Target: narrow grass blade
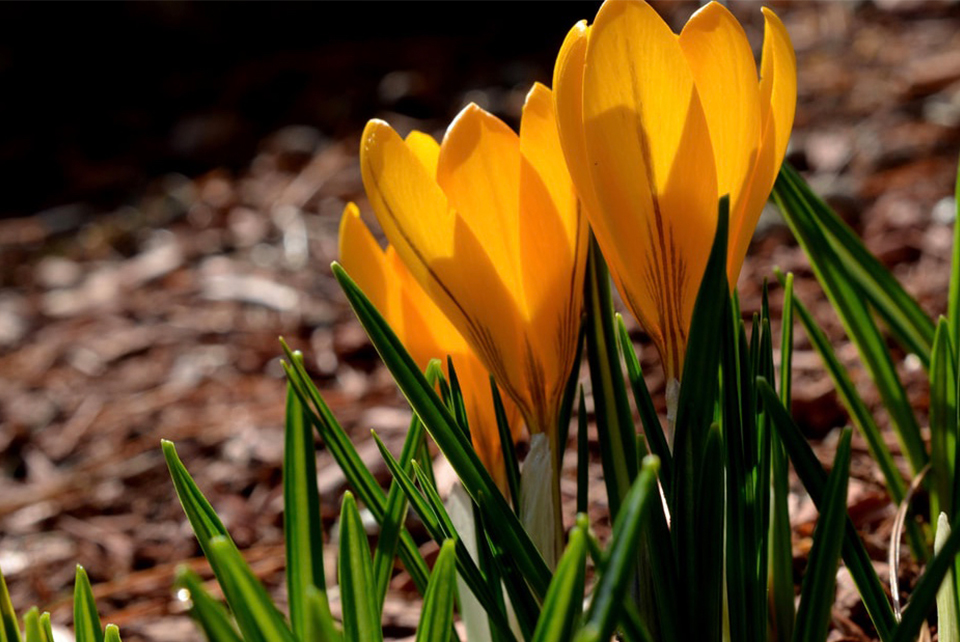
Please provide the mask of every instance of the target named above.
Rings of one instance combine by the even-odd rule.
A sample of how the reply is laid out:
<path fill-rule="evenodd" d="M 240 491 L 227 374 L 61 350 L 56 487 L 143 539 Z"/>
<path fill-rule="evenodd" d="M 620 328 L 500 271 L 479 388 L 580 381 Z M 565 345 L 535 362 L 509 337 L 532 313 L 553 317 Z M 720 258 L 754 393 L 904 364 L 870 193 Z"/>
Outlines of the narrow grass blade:
<path fill-rule="evenodd" d="M 168 441 L 163 441 L 162 445 L 165 458 L 180 502 L 202 549 L 210 564 L 224 593 L 227 602 L 235 616 L 241 632 L 247 642 L 257 642 L 264 639 L 265 631 L 269 634 L 281 636 L 268 639 L 273 640 L 293 639 L 282 618 L 247 566 L 219 518 L 178 457 L 174 445 Z M 250 604 L 246 601 L 253 596 L 262 598 L 266 603 Z M 248 578 L 252 578 L 253 583 L 260 587 L 260 593 L 251 592 Z M 216 552 L 213 547 L 213 542 L 218 542 Z M 232 553 L 224 552 L 231 547 Z"/>
<path fill-rule="evenodd" d="M 326 586 L 323 564 L 323 534 L 317 485 L 316 456 L 314 448 L 313 431 L 299 398 L 288 382 L 285 422 L 283 476 L 284 510 L 284 528 L 286 551 L 286 573 L 290 620 L 295 635 L 302 639 L 306 633 L 307 625 L 305 594 L 308 586 L 313 586 L 325 593 Z"/>
<path fill-rule="evenodd" d="M 558 459 L 562 461 L 566 450 L 568 439 L 573 407 L 576 397 L 580 376 L 580 367 L 585 339 L 585 325 L 581 324 L 578 334 L 578 339 L 573 367 L 565 385 L 564 392 L 561 402 L 558 421 Z"/>
<path fill-rule="evenodd" d="M 507 551 L 500 546 L 489 535 L 495 528 L 482 516 L 476 522 L 480 524 L 478 542 L 481 553 L 481 569 L 484 573 L 491 592 L 500 604 L 501 590 L 505 587 L 523 639 L 528 641 L 533 634 L 540 611 L 540 601 L 535 598 L 518 566 Z M 512 640 L 508 635 L 505 639 Z"/>
<path fill-rule="evenodd" d="M 470 429 L 464 401 L 459 381 L 452 358 L 448 355 L 447 360 L 450 384 L 450 403 L 455 418 L 463 430 L 468 440 L 471 436 Z"/>
<path fill-rule="evenodd" d="M 755 418 L 755 425 L 759 432 L 759 458 L 754 481 L 755 492 L 750 503 L 755 516 L 753 524 L 753 538 L 757 551 L 757 571 L 753 576 L 754 596 L 756 607 L 754 611 L 755 629 L 763 640 L 769 640 L 768 626 L 770 621 L 771 600 L 768 594 L 770 551 L 770 532 L 772 516 L 772 486 L 773 428 L 769 418 L 762 411 L 753 381 L 748 381 L 750 401 Z M 761 323 L 761 333 L 760 362 L 757 374 L 772 382 L 776 379 L 773 358 L 773 341 L 766 284 L 765 282 Z"/>
<path fill-rule="evenodd" d="M 486 581 L 489 593 L 496 602 L 498 609 L 502 608 L 499 594 L 502 578 L 512 601 L 512 606 L 519 625 L 526 640 L 532 634 L 539 614 L 539 607 L 536 599 L 531 595 L 521 572 L 512 559 L 494 542 L 488 541 L 485 534 L 488 530 L 480 512 L 476 510 L 474 523 L 477 531 L 477 546 L 481 572 Z M 462 548 L 463 539 L 459 535 L 452 520 L 449 516 L 436 489 L 428 485 L 421 484 L 425 496 L 449 536 L 458 540 L 458 547 Z M 419 478 L 423 473 L 415 462 L 414 469 Z"/>
<path fill-rule="evenodd" d="M 818 510 L 822 510 L 826 486 L 827 476 L 809 445 L 783 406 L 774 390 L 766 380 L 757 379 L 757 387 L 764 405 L 764 411 L 768 413 L 793 464 L 797 474 Z M 844 531 L 841 555 L 853 578 L 865 607 L 882 641 L 887 642 L 891 640 L 896 621 L 884 590 L 874 569 L 870 558 L 852 522 L 847 518 Z"/>
<path fill-rule="evenodd" d="M 512 505 L 517 516 L 519 519 L 520 501 L 520 470 L 513 441 L 512 432 L 506 414 L 503 402 L 494 378 L 490 375 L 490 384 L 494 403 L 495 413 L 503 458 L 507 476 L 508 488 Z"/>
<path fill-rule="evenodd" d="M 409 504 L 403 491 L 398 482 L 393 481 L 388 492 L 384 515 L 374 555 L 373 574 L 376 587 L 378 610 L 383 605 L 394 566 L 394 560 L 403 530 Z M 418 416 L 413 415 L 402 450 L 399 463 L 405 470 L 409 468 L 423 439 L 424 431 Z"/>
<path fill-rule="evenodd" d="M 579 396 L 578 412 L 577 447 L 577 513 L 586 513 L 588 509 L 589 469 L 589 451 L 587 414 L 583 389 L 581 385 Z"/>
<path fill-rule="evenodd" d="M 788 642 L 792 637 L 795 618 L 792 545 L 788 506 L 789 484 L 788 459 L 778 434 L 768 425 L 770 433 L 772 492 L 770 535 L 770 564 L 769 568 L 773 631 L 776 642 Z M 791 404 L 791 371 L 793 347 L 793 274 L 788 274 L 785 281 L 781 323 L 781 347 L 780 398 L 785 408 L 789 408 Z"/>
<path fill-rule="evenodd" d="M 584 627 L 576 637 L 577 642 L 609 640 L 614 631 L 631 573 L 635 572 L 641 533 L 652 502 L 660 502 L 657 486 L 658 461 L 654 455 L 645 460 L 643 467 L 627 495 L 615 522 L 609 550 L 605 552 L 603 572 L 592 594 L 592 599 Z"/>
<path fill-rule="evenodd" d="M 40 624 L 47 642 L 54 642 L 54 638 L 50 614 L 48 611 L 44 611 L 40 617 Z"/>
<path fill-rule="evenodd" d="M 958 168 L 955 191 L 955 206 L 954 235 L 951 262 L 951 271 L 948 294 L 948 320 L 951 342 L 954 347 L 960 346 L 960 166 Z"/>
<path fill-rule="evenodd" d="M 720 349 L 716 336 L 717 328 L 722 327 L 723 315 L 730 314 L 729 302 L 730 296 L 726 275 L 726 257 L 729 210 L 729 198 L 725 196 L 719 200 L 717 227 L 710 254 L 695 302 L 680 388 L 674 445 L 673 501 L 671 507 L 671 528 L 679 571 L 681 611 L 690 615 L 684 625 L 689 634 L 708 642 L 716 640 L 721 628 L 718 622 L 707 622 L 713 615 L 714 595 L 704 591 L 703 581 L 705 569 L 700 568 L 698 550 L 716 534 L 704 527 L 713 526 L 710 518 L 698 512 L 705 452 L 718 396 Z M 722 487 L 722 479 L 716 482 Z"/>
<path fill-rule="evenodd" d="M 781 318 L 781 355 L 780 378 L 780 397 L 785 407 L 790 409 L 792 397 L 792 368 L 794 325 L 794 277 L 792 273 L 787 273 L 783 279 L 783 285 L 784 291 Z"/>
<path fill-rule="evenodd" d="M 618 313 L 617 320 L 620 352 L 623 358 L 636 405 L 642 422 L 644 435 L 651 453 L 657 456 L 661 463 L 660 481 L 667 501 L 671 502 L 672 494 L 673 458 L 650 394 L 645 382 L 638 357 L 631 341 L 622 317 Z"/>
<path fill-rule="evenodd" d="M 931 495 L 931 515 L 938 515 L 942 512 L 949 514 L 955 514 L 955 502 L 952 495 L 956 472 L 955 459 L 957 448 L 957 387 L 955 353 L 949 335 L 949 326 L 947 320 L 941 317 L 937 326 L 931 358 L 930 371 L 930 399 L 929 420 L 931 436 L 930 451 L 934 491 Z"/>
<path fill-rule="evenodd" d="M 2 571 L 0 571 L 0 642 L 21 642 L 21 636 L 19 624 L 17 618 Z"/>
<path fill-rule="evenodd" d="M 294 642 L 295 638 L 263 586 L 258 580 L 232 541 L 227 536 L 217 535 L 208 542 L 208 558 L 217 575 L 217 579 L 238 622 L 240 630 L 245 641 L 282 642 Z"/>
<path fill-rule="evenodd" d="M 828 252 L 838 258 L 845 273 L 844 278 L 862 293 L 898 338 L 905 349 L 917 355 L 926 368 L 934 334 L 934 324 L 918 304 L 870 251 L 851 229 L 811 189 L 797 172 L 787 163 L 783 163 L 774 190 L 774 197 L 791 227 L 795 229 L 814 227 L 822 231 L 819 240 L 801 243 L 812 264 L 819 264 Z"/>
<path fill-rule="evenodd" d="M 103 642 L 104 633 L 92 590 L 86 571 L 79 564 L 76 569 L 74 592 L 74 625 L 76 642 Z"/>
<path fill-rule="evenodd" d="M 718 332 L 721 349 L 721 384 L 723 432 L 726 459 L 727 511 L 726 554 L 728 560 L 726 575 L 730 638 L 737 640 L 754 640 L 751 630 L 752 608 L 750 575 L 753 568 L 751 557 L 755 552 L 749 537 L 752 530 L 747 513 L 747 487 L 754 472 L 745 460 L 744 434 L 749 429 L 744 426 L 744 415 L 751 412 L 741 400 L 741 380 L 752 374 L 744 325 L 731 314 L 726 314 Z"/>
<path fill-rule="evenodd" d="M 774 197 L 797 239 L 809 257 L 815 274 L 841 320 L 848 335 L 856 346 L 862 359 L 875 383 L 891 419 L 896 434 L 907 457 L 914 476 L 927 464 L 927 455 L 916 419 L 885 342 L 862 296 L 869 290 L 858 288 L 849 271 L 825 236 L 823 230 L 811 214 L 818 200 L 795 172 L 785 165 L 775 186 Z M 929 352 L 929 347 L 910 348 L 923 360 Z"/>
<path fill-rule="evenodd" d="M 650 632 L 640 617 L 639 613 L 634 603 L 628 600 L 623 603 L 623 616 L 620 621 L 621 631 L 625 642 L 656 642 L 656 640 Z"/>
<path fill-rule="evenodd" d="M 586 534 L 579 528 L 575 528 L 571 531 L 568 544 L 559 562 L 544 603 L 538 623 L 531 642 L 566 642 L 571 640 L 581 617 L 584 596 L 585 566 L 587 551 Z"/>
<path fill-rule="evenodd" d="M 852 421 L 867 442 L 872 457 L 878 464 L 886 482 L 888 490 L 894 502 L 899 503 L 906 494 L 906 485 L 894 461 L 891 453 L 885 444 L 882 433 L 866 404 L 858 392 L 846 369 L 836 356 L 830 341 L 810 312 L 798 299 L 794 298 L 793 305 L 814 348 L 820 356 Z"/>
<path fill-rule="evenodd" d="M 721 640 L 722 626 L 724 553 L 723 540 L 725 501 L 724 495 L 723 444 L 719 426 L 713 423 L 708 433 L 702 459 L 696 508 L 698 515 L 698 527 L 697 548 L 692 551 L 680 551 L 680 555 L 693 555 L 698 567 L 698 584 L 693 589 L 697 611 L 697 627 L 705 633 L 699 639 Z"/>
<path fill-rule="evenodd" d="M 826 639 L 833 605 L 836 585 L 836 576 L 843 539 L 842 535 L 847 519 L 846 501 L 849 472 L 851 429 L 843 430 L 834 461 L 833 468 L 827 480 L 823 498 L 821 512 L 815 529 L 813 543 L 802 585 L 800 601 L 793 638 L 795 642 L 821 642 Z"/>
<path fill-rule="evenodd" d="M 453 621 L 453 609 L 456 593 L 455 552 L 455 541 L 448 540 L 443 543 L 432 573 L 424 599 L 423 608 L 417 631 L 416 642 L 448 642 Z"/>
<path fill-rule="evenodd" d="M 199 626 L 209 642 L 242 642 L 242 639 L 234 626 L 226 609 L 205 590 L 198 575 L 186 567 L 180 567 L 177 571 L 175 585 L 187 591 L 189 595 L 189 613 Z"/>
<path fill-rule="evenodd" d="M 341 631 L 330 615 L 326 595 L 315 587 L 309 586 L 306 591 L 307 631 L 303 640 L 313 642 L 341 642 L 342 638 Z"/>
<path fill-rule="evenodd" d="M 351 493 L 346 492 L 342 501 L 339 529 L 340 548 L 339 553 L 338 575 L 343 613 L 343 635 L 345 642 L 373 642 L 382 641 L 382 631 L 374 589 L 370 551 L 366 536 L 356 503 Z"/>
<path fill-rule="evenodd" d="M 793 305 L 811 342 L 823 361 L 829 374 L 835 385 L 839 396 L 857 429 L 867 442 L 871 455 L 878 465 L 886 481 L 888 492 L 895 503 L 903 502 L 907 489 L 907 484 L 903 479 L 885 442 L 882 433 L 866 404 L 858 392 L 845 367 L 841 364 L 834 351 L 830 341 L 806 307 L 798 299 L 794 298 Z M 908 535 L 912 551 L 917 560 L 926 560 L 927 552 L 923 537 L 916 525 L 911 523 L 908 527 Z"/>
<path fill-rule="evenodd" d="M 387 497 L 377 481 L 364 464 L 348 436 L 334 416 L 306 372 L 297 356 L 291 351 L 285 342 L 280 340 L 288 361 L 283 364 L 286 374 L 316 430 L 359 498 L 371 513 L 378 524 L 383 525 L 387 510 Z M 400 545 L 398 553 L 420 594 L 425 591 L 429 574 L 429 569 L 410 533 L 405 528 L 401 534 Z"/>
<path fill-rule="evenodd" d="M 635 431 L 617 354 L 616 330 L 614 324 L 609 271 L 596 241 L 591 233 L 585 282 L 586 332 L 587 351 L 604 480 L 607 490 L 611 519 L 615 518 L 636 474 Z"/>
<path fill-rule="evenodd" d="M 958 611 L 958 601 L 955 581 L 949 574 L 943 581 L 937 593 L 936 601 L 937 605 L 938 637 L 938 642 L 960 642 L 960 611 Z M 951 532 L 946 514 L 941 512 L 938 519 L 934 548 L 936 554 L 940 553 Z"/>
<path fill-rule="evenodd" d="M 662 502 L 653 501 L 650 506 L 650 517 L 645 522 L 646 527 L 655 532 L 662 526 L 662 533 L 651 539 L 658 554 L 651 557 L 654 561 L 668 569 L 670 573 L 654 574 L 658 581 L 656 595 L 661 613 L 660 619 L 661 631 L 659 636 L 652 635 L 647 625 L 643 622 L 633 596 L 628 594 L 624 596 L 619 624 L 625 640 L 632 642 L 671 642 L 679 640 L 676 623 L 672 620 L 683 616 L 676 608 L 675 588 L 676 584 L 674 559 L 670 547 L 670 537 L 664 516 Z M 576 527 L 585 534 L 587 551 L 595 567 L 603 570 L 606 562 L 604 554 L 595 535 L 590 529 L 589 519 L 586 514 L 578 514 L 576 520 Z M 668 623 L 672 628 L 666 629 L 663 623 Z M 660 600 L 663 595 L 669 595 L 668 599 Z M 674 617 L 664 617 L 664 611 Z"/>
<path fill-rule="evenodd" d="M 456 554 L 457 568 L 460 575 L 491 618 L 491 623 L 499 629 L 503 634 L 510 635 L 510 627 L 506 614 L 500 607 L 495 595 L 490 592 L 488 583 L 465 547 L 462 538 L 458 537 L 452 522 L 441 503 L 439 507 L 434 506 L 417 490 L 412 478 L 403 470 L 375 433 L 373 435 L 383 458 L 395 480 L 400 486 L 423 523 L 430 537 L 440 545 L 450 538 L 456 540 Z M 421 481 L 422 488 L 430 486 Z"/>
<path fill-rule="evenodd" d="M 171 442 L 162 440 L 162 450 L 178 497 L 196 537 L 205 554 L 207 553 L 207 546 L 211 538 L 219 535 L 229 537 L 225 527 L 213 508 L 196 485 L 177 454 L 175 445 Z"/>
<path fill-rule="evenodd" d="M 764 317 L 754 314 L 750 339 L 747 338 L 745 325 L 730 314 L 726 315 L 718 336 L 722 348 L 721 377 L 723 440 L 726 469 L 715 474 L 717 480 L 726 480 L 726 532 L 724 537 L 726 546 L 726 598 L 730 638 L 740 640 L 766 640 L 768 618 L 767 535 L 769 527 L 769 484 L 770 454 L 769 429 L 757 411 L 755 375 L 772 378 L 772 348 L 769 329 L 768 306 L 764 304 Z M 721 495 L 716 501 L 721 504 L 725 501 Z"/>
<path fill-rule="evenodd" d="M 25 614 L 24 623 L 25 642 L 48 642 L 45 638 L 43 631 L 40 624 L 40 617 L 37 607 L 33 607 Z"/>
<path fill-rule="evenodd" d="M 542 557 L 477 456 L 471 444 L 457 427 L 455 420 L 439 399 L 387 323 L 339 264 L 333 263 L 332 269 L 354 310 L 392 375 L 413 409 L 420 417 L 431 436 L 458 475 L 464 487 L 483 512 L 485 520 L 499 525 L 491 534 L 516 563 L 539 600 L 545 597 L 551 574 Z"/>
<path fill-rule="evenodd" d="M 676 555 L 672 545 L 671 535 L 664 510 L 663 501 L 653 501 L 649 509 L 649 515 L 645 522 L 642 545 L 649 562 L 649 576 L 650 584 L 647 588 L 655 603 L 657 615 L 656 620 L 656 638 L 662 642 L 679 642 L 682 638 L 685 614 L 679 609 L 679 584 Z M 644 620 L 644 629 L 649 633 L 653 622 Z M 630 602 L 633 597 L 627 597 L 626 602 Z M 717 488 L 722 490 L 722 483 Z"/>
<path fill-rule="evenodd" d="M 104 633 L 105 642 L 121 642 L 121 638 L 119 632 L 119 628 L 114 624 L 108 624 L 105 629 L 105 635 Z"/>

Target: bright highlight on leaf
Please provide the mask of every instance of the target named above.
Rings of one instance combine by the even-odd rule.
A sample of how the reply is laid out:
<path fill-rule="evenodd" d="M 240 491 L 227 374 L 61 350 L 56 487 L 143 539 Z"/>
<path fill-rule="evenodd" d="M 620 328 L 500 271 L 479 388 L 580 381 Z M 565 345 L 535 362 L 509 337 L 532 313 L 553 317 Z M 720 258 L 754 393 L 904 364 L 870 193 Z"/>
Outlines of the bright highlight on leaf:
<path fill-rule="evenodd" d="M 765 30 L 760 79 L 743 29 L 728 10 L 715 1 L 697 11 L 677 37 L 646 1 L 630 0 L 604 3 L 591 26 L 581 21 L 569 32 L 555 64 L 554 83 L 561 140 L 571 175 L 622 297 L 657 345 L 669 380 L 680 379 L 693 307 L 714 233 L 718 198 L 727 193 L 731 198 L 727 272 L 730 283 L 735 285 L 749 241 L 782 161 L 793 122 L 796 98 L 796 60 L 784 24 L 770 11 L 764 8 Z"/>

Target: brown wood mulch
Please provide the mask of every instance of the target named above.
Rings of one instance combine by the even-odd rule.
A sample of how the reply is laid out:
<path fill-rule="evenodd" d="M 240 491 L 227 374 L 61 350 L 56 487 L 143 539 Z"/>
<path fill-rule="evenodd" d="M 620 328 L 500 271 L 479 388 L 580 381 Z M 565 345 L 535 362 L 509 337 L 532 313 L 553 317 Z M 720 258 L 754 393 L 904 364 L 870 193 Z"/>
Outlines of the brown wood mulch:
<path fill-rule="evenodd" d="M 158 440 L 170 438 L 262 580 L 284 601 L 281 474 L 284 391 L 278 335 L 306 353 L 308 366 L 339 420 L 354 434 L 361 457 L 384 484 L 390 478 L 368 434 L 373 429 L 398 450 L 409 416 L 326 267 L 336 258 L 336 231 L 344 202 L 354 198 L 365 209 L 356 156 L 358 134 L 332 141 L 313 128 L 293 126 L 270 135 L 240 172 L 215 169 L 192 178 L 174 173 L 158 177 L 129 205 L 89 217 L 68 206 L 0 222 L 0 561 L 18 610 L 37 603 L 61 626 L 70 624 L 69 594 L 76 562 L 87 567 L 105 620 L 120 624 L 125 640 L 200 640 L 171 587 L 175 566 L 184 562 L 210 578 L 168 479 Z M 795 42 L 799 61 L 799 106 L 789 158 L 842 214 L 932 316 L 945 312 L 954 205 L 952 193 L 960 147 L 960 11 L 956 4 L 882 0 L 858 3 L 777 5 Z M 776 265 L 797 275 L 797 292 L 830 336 L 868 403 L 879 409 L 877 395 L 791 236 L 772 209 L 764 215 L 740 283 L 744 311 L 759 309 L 760 285 Z M 830 462 L 838 428 L 848 422 L 817 356 L 799 328 L 795 340 L 795 414 L 824 462 Z M 886 554 L 894 512 L 862 439 L 855 437 L 849 509 L 886 584 Z M 831 640 L 871 640 L 873 630 L 842 568 Z M 401 570 L 393 582 L 385 616 L 387 631 L 395 640 L 411 636 L 418 616 L 411 583 Z M 817 512 L 796 481 L 790 495 L 796 577 L 805 565 Z M 346 486 L 330 455 L 320 447 L 318 458 L 324 525 L 332 527 Z M 923 426 L 928 400 L 926 377 L 915 358 L 897 352 L 898 365 Z M 601 535 L 609 530 L 596 444 L 591 438 L 591 514 Z M 654 395 L 662 400 L 662 378 L 652 348 L 634 327 Z M 566 458 L 564 502 L 572 516 L 575 491 L 574 457 Z M 756 40 L 763 26 L 754 7 L 734 6 Z M 439 130 L 444 123 L 403 118 L 400 126 Z M 907 558 L 902 571 L 906 588 L 917 577 L 917 567 Z M 516 117 L 514 101 L 501 101 L 505 115 Z M 779 315 L 779 291 L 773 288 L 774 315 Z M 549 69 L 529 72 L 547 81 Z"/>

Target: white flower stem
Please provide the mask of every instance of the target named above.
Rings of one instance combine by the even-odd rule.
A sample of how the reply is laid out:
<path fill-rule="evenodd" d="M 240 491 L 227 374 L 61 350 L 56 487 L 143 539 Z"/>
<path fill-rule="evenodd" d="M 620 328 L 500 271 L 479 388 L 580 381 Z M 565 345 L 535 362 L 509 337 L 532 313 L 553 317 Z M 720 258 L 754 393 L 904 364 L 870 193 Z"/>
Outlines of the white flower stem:
<path fill-rule="evenodd" d="M 551 570 L 555 569 L 562 546 L 563 531 L 556 446 L 546 433 L 536 433 L 531 437 L 530 450 L 525 460 L 521 478 L 520 491 L 520 510 L 521 522 Z"/>
<path fill-rule="evenodd" d="M 446 507 L 451 519 L 461 538 L 462 542 L 475 562 L 478 558 L 474 517 L 471 501 L 459 481 L 454 484 L 446 503 Z M 491 639 L 489 627 L 489 621 L 479 602 L 458 573 L 457 578 L 458 595 L 460 600 L 460 610 L 469 640 L 475 640 L 483 641 Z"/>

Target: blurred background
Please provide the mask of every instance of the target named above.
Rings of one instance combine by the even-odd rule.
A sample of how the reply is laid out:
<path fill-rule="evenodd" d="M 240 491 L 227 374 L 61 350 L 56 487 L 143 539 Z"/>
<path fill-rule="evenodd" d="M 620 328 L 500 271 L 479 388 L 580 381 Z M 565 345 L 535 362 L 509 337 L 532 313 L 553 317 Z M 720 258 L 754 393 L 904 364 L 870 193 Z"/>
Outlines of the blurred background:
<path fill-rule="evenodd" d="M 170 438 L 261 577 L 283 600 L 281 461 L 284 384 L 278 360 L 280 334 L 300 350 L 338 418 L 357 435 L 360 455 L 385 483 L 389 476 L 368 436 L 374 428 L 391 448 L 399 448 L 409 417 L 329 273 L 343 203 L 354 199 L 369 218 L 356 160 L 360 132 L 368 118 L 382 117 L 403 132 L 416 128 L 438 135 L 466 103 L 474 101 L 515 126 L 530 83 L 551 81 L 554 57 L 568 29 L 579 19 L 592 19 L 599 3 L 573 2 L 401 3 L 397 2 L 0 4 L 0 392 L 0 562 L 19 610 L 37 602 L 67 625 L 74 561 L 89 569 L 105 619 L 120 624 L 125 640 L 200 640 L 170 587 L 174 568 L 181 560 L 205 569 L 166 475 L 158 439 Z M 848 221 L 933 316 L 945 310 L 960 129 L 960 3 L 895 0 L 773 3 L 793 38 L 799 65 L 799 108 L 788 158 Z M 760 286 L 775 265 L 798 274 L 797 291 L 840 347 L 867 399 L 877 399 L 789 233 L 772 208 L 763 217 L 739 284 L 745 311 L 759 307 Z M 795 415 L 828 460 L 833 430 L 847 421 L 814 353 L 800 331 L 796 338 Z M 876 559 L 882 559 L 893 513 L 862 443 L 856 441 L 850 507 Z M 388 632 L 399 640 L 411 635 L 419 612 L 406 606 L 413 588 L 402 571 L 395 579 L 386 614 Z M 328 452 L 319 451 L 324 524 L 332 525 L 345 484 Z M 842 583 L 834 625 L 850 639 L 870 639 L 854 592 Z M 802 570 L 816 512 L 800 491 L 792 504 L 796 568 Z M 759 54 L 763 25 L 759 2 L 730 2 Z M 927 407 L 925 376 L 916 362 L 904 354 L 900 365 L 915 405 Z M 653 390 L 663 387 L 657 357 L 638 328 L 633 328 Z M 657 1 L 656 7 L 677 31 L 699 3 Z M 590 510 L 604 533 L 605 498 L 598 480 Z"/>

